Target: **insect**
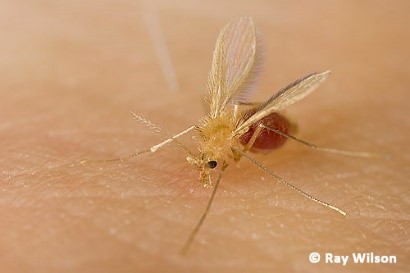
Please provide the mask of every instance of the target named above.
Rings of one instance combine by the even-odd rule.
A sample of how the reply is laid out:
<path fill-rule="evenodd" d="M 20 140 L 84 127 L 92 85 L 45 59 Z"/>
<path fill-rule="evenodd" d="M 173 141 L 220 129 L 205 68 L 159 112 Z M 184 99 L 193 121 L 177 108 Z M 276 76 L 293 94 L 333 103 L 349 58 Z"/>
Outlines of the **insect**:
<path fill-rule="evenodd" d="M 291 134 L 292 128 L 291 123 L 283 116 L 279 112 L 290 105 L 301 100 L 312 92 L 328 78 L 330 71 L 319 73 L 314 73 L 297 80 L 276 93 L 265 102 L 258 104 L 248 103 L 247 99 L 254 89 L 255 83 L 255 74 L 258 70 L 258 63 L 259 54 L 257 44 L 257 37 L 253 20 L 248 17 L 241 17 L 230 22 L 221 30 L 214 49 L 211 69 L 208 77 L 206 101 L 210 111 L 198 124 L 190 127 L 175 135 L 171 135 L 141 115 L 133 113 L 135 119 L 157 132 L 167 135 L 167 139 L 160 143 L 146 150 L 140 151 L 128 156 L 111 160 L 103 160 L 104 162 L 124 159 L 137 156 L 146 153 L 153 153 L 171 143 L 175 143 L 187 152 L 187 161 L 199 170 L 199 180 L 204 186 L 213 187 L 212 194 L 202 215 L 182 249 L 181 253 L 186 253 L 194 240 L 210 209 L 224 171 L 231 162 L 239 162 L 243 157 L 250 161 L 269 175 L 312 201 L 331 209 L 345 216 L 346 214 L 343 210 L 320 200 L 294 186 L 250 156 L 251 152 L 265 152 L 278 148 L 284 144 L 287 139 L 291 139 L 317 150 L 349 156 L 372 157 L 372 153 L 344 151 L 336 149 L 321 147 L 297 138 Z M 192 152 L 181 143 L 178 138 L 191 132 L 196 133 L 198 152 Z M 217 173 L 215 183 L 212 182 L 213 173 Z"/>

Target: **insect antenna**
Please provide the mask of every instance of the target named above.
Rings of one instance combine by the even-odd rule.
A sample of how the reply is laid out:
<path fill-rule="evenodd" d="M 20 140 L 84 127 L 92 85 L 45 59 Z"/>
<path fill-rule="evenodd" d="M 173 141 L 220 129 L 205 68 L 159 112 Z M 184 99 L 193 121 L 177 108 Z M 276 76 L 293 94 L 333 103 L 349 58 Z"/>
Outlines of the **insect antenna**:
<path fill-rule="evenodd" d="M 151 152 L 151 149 L 146 149 L 148 150 L 144 150 L 133 153 L 122 157 L 108 159 L 92 160 L 84 160 L 80 161 L 80 164 L 91 163 L 106 163 L 119 161 L 123 161 L 146 153 Z"/>
<path fill-rule="evenodd" d="M 287 134 L 276 129 L 261 124 L 260 127 L 261 127 L 274 132 L 284 137 L 294 140 L 315 150 L 341 155 L 355 157 L 363 157 L 367 158 L 376 157 L 389 157 L 389 155 L 388 154 L 384 154 L 365 152 L 358 152 L 342 150 L 333 148 L 323 147 L 317 145 L 298 138 L 292 135 Z"/>
<path fill-rule="evenodd" d="M 181 255 L 185 255 L 188 251 L 194 240 L 207 215 L 208 214 L 214 198 L 220 182 L 222 177 L 222 175 L 225 170 L 227 166 L 227 165 L 224 161 L 222 168 L 220 172 L 217 180 L 215 184 L 211 195 L 207 205 L 200 219 L 188 238 L 180 252 Z"/>
<path fill-rule="evenodd" d="M 346 217 L 347 213 L 340 209 L 330 204 L 320 200 L 309 194 L 305 192 L 293 185 L 288 182 L 280 176 L 273 172 L 269 169 L 251 157 L 245 153 L 239 150 L 240 149 L 233 148 L 234 150 L 246 158 L 257 166 L 264 171 L 280 182 L 291 188 L 293 190 L 307 198 L 323 206 L 333 210 L 336 211 Z"/>
<path fill-rule="evenodd" d="M 146 126 L 153 131 L 157 133 L 161 133 L 165 136 L 169 138 L 159 144 L 152 146 L 150 150 L 154 152 L 159 148 L 171 142 L 173 142 L 178 146 L 182 148 L 188 153 L 193 156 L 194 154 L 185 146 L 180 142 L 177 139 L 178 137 L 183 135 L 187 133 L 193 129 L 196 129 L 196 126 L 192 126 L 186 130 L 180 133 L 173 136 L 172 135 L 172 134 L 168 132 L 145 117 L 134 112 L 131 112 L 135 120 L 139 121 L 141 123 Z"/>
<path fill-rule="evenodd" d="M 153 131 L 157 133 L 161 133 L 168 138 L 167 139 L 158 144 L 153 146 L 148 149 L 132 153 L 132 154 L 121 157 L 109 159 L 95 160 L 83 160 L 80 162 L 81 164 L 88 163 L 107 163 L 111 162 L 122 161 L 150 152 L 155 153 L 158 149 L 163 147 L 172 142 L 181 148 L 182 148 L 189 154 L 194 157 L 195 157 L 193 153 L 185 146 L 180 142 L 176 139 L 188 133 L 194 129 L 196 129 L 196 126 L 192 126 L 185 130 L 177 134 L 173 135 L 163 129 L 146 118 L 133 112 L 131 112 L 134 117 L 134 119 L 138 121 L 146 126 Z"/>

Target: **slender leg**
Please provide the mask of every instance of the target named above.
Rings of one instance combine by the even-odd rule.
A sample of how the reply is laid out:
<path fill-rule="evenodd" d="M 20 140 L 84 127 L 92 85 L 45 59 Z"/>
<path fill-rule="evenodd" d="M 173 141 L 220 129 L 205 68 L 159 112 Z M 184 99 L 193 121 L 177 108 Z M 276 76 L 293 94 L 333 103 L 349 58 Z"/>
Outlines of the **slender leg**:
<path fill-rule="evenodd" d="M 233 117 L 234 115 L 234 120 L 237 120 L 237 118 L 239 110 L 239 106 L 240 105 L 236 104 L 234 106 Z"/>
<path fill-rule="evenodd" d="M 260 134 L 263 128 L 262 126 L 258 126 L 254 132 L 251 138 L 244 148 L 243 152 L 247 152 L 251 149 L 257 138 Z"/>
<path fill-rule="evenodd" d="M 150 149 L 153 153 L 160 148 L 163 147 L 168 144 L 180 137 L 186 134 L 196 128 L 196 126 L 192 126 L 187 129 L 173 136 L 158 144 L 151 147 Z"/>
<path fill-rule="evenodd" d="M 153 131 L 157 133 L 161 133 L 167 137 L 169 137 L 171 134 L 159 126 L 150 121 L 149 119 L 140 114 L 134 113 L 136 112 L 131 112 L 135 120 L 139 121 L 142 124 L 146 126 Z M 188 154 L 192 155 L 192 154 L 188 148 L 187 148 L 178 141 L 176 135 L 174 137 L 170 137 L 174 139 L 173 140 L 169 140 L 169 142 L 173 141 L 174 143 L 188 152 Z M 193 129 L 191 127 L 187 129 L 189 131 Z M 181 132 L 180 134 L 184 134 L 186 133 Z M 151 147 L 155 149 L 155 146 Z M 156 145 L 157 146 L 161 144 Z"/>
<path fill-rule="evenodd" d="M 341 150 L 332 148 L 322 147 L 319 146 L 295 137 L 295 136 L 284 133 L 274 128 L 268 127 L 262 124 L 261 125 L 262 127 L 266 129 L 270 130 L 280 135 L 294 140 L 313 149 L 324 152 L 342 155 L 356 157 L 386 157 L 390 156 L 386 154 L 381 154 L 365 152 L 357 152 Z"/>
<path fill-rule="evenodd" d="M 252 147 L 256 140 L 263 128 L 264 127 L 258 126 L 254 132 L 251 138 L 248 143 L 247 143 L 243 149 L 243 153 L 247 153 Z M 231 148 L 233 154 L 233 158 L 235 162 L 239 162 L 242 156 L 242 154 L 236 152 L 234 148 Z"/>
<path fill-rule="evenodd" d="M 146 153 L 151 152 L 150 148 L 146 150 L 144 150 L 133 153 L 122 157 L 108 159 L 94 160 L 84 160 L 80 161 L 80 164 L 91 163 L 106 163 L 118 161 L 123 161 Z"/>
<path fill-rule="evenodd" d="M 320 200 L 309 194 L 301 190 L 295 186 L 291 184 L 281 177 L 273 172 L 263 165 L 248 155 L 239 150 L 235 150 L 240 153 L 257 166 L 264 171 L 280 182 L 284 184 L 305 197 L 319 204 L 335 211 L 336 211 L 344 216 L 346 216 L 346 212 L 330 204 Z"/>
<path fill-rule="evenodd" d="M 206 207 L 200 219 L 188 238 L 183 247 L 181 250 L 180 254 L 185 255 L 189 249 L 195 239 L 196 236 L 205 219 L 208 214 L 214 198 L 220 182 L 222 175 L 225 170 L 227 166 L 226 162 L 224 162 L 216 183 L 215 184 L 213 191 Z"/>
<path fill-rule="evenodd" d="M 157 144 L 146 150 L 139 151 L 126 156 L 117 158 L 101 160 L 82 160 L 80 163 L 82 164 L 92 162 L 108 162 L 121 161 L 144 154 L 150 152 L 154 153 L 159 149 L 174 141 L 178 138 L 188 133 L 193 130 L 197 126 L 192 126 L 187 129 L 165 140 L 158 144 Z M 190 153 L 185 147 L 178 143 L 179 145 L 180 146 L 184 148 Z"/>

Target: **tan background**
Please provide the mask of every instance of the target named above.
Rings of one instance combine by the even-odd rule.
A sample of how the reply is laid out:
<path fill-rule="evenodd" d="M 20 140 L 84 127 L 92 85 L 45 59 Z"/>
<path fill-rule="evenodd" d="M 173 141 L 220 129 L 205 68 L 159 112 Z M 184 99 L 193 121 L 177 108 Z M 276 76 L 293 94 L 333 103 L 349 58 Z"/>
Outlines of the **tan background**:
<path fill-rule="evenodd" d="M 152 5 L 135 1 L 0 1 L 0 176 L 0 272 L 160 272 L 230 272 L 315 272 L 324 271 L 405 272 L 410 270 L 409 239 L 409 146 L 410 133 L 409 102 L 410 71 L 409 1 L 223 1 L 157 1 Z M 299 137 L 323 145 L 353 150 L 392 153 L 393 160 L 348 158 L 311 151 L 296 143 L 288 143 L 285 147 L 266 156 L 257 156 L 258 160 L 302 189 L 347 211 L 347 219 L 307 200 L 269 177 L 245 160 L 239 169 L 232 165 L 226 173 L 210 214 L 187 256 L 181 257 L 178 252 L 201 214 L 210 192 L 197 182 L 197 171 L 185 163 L 183 151 L 172 146 L 156 154 L 120 163 L 86 165 L 70 164 L 85 158 L 107 158 L 123 155 L 159 142 L 161 138 L 135 122 L 128 111 L 141 112 L 175 133 L 195 123 L 203 114 L 201 101 L 215 40 L 220 28 L 230 20 L 241 15 L 252 15 L 262 35 L 265 59 L 264 70 L 255 100 L 262 100 L 291 81 L 312 71 L 333 70 L 332 77 L 315 93 L 287 110 L 288 116 L 299 124 Z M 354 252 L 374 252 L 380 255 L 397 255 L 398 265 L 348 265 L 310 264 L 307 257 L 311 251 L 348 255 Z M 168 66 L 163 54 L 159 59 L 156 52 L 168 53 L 173 66 Z M 175 82 L 166 80 L 164 69 L 177 77 Z"/>

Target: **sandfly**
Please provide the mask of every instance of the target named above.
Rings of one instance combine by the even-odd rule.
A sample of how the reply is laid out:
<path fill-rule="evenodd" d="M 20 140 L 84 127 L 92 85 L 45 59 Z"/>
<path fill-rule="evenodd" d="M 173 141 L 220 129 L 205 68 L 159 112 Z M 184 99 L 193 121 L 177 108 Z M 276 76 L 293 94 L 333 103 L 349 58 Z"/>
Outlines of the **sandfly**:
<path fill-rule="evenodd" d="M 213 187 L 210 198 L 202 215 L 180 252 L 186 253 L 194 240 L 209 211 L 223 173 L 229 162 L 239 162 L 242 157 L 247 159 L 276 180 L 284 184 L 305 197 L 317 203 L 333 210 L 345 216 L 345 212 L 339 208 L 316 198 L 291 184 L 250 156 L 249 152 L 266 152 L 277 148 L 283 145 L 287 139 L 291 139 L 316 150 L 350 156 L 371 157 L 375 154 L 364 152 L 354 152 L 322 147 L 316 145 L 297 138 L 293 134 L 293 126 L 284 116 L 279 113 L 283 109 L 307 96 L 325 81 L 331 72 L 313 73 L 299 79 L 277 92 L 264 103 L 249 103 L 248 97 L 254 91 L 256 75 L 259 69 L 260 57 L 257 42 L 258 38 L 252 18 L 248 17 L 240 17 L 228 23 L 221 31 L 217 39 L 210 72 L 208 76 L 206 102 L 210 112 L 197 124 L 190 127 L 175 135 L 171 135 L 142 115 L 132 113 L 135 119 L 157 132 L 167 135 L 167 139 L 156 145 L 125 157 L 109 160 L 101 160 L 105 162 L 126 159 L 146 153 L 153 153 L 171 143 L 175 143 L 187 152 L 187 161 L 199 169 L 199 180 L 204 186 Z M 191 132 L 197 133 L 198 152 L 192 152 L 180 142 L 178 138 Z M 212 181 L 212 174 L 217 171 L 215 184 Z"/>

